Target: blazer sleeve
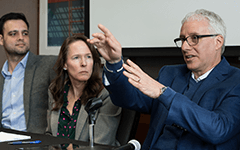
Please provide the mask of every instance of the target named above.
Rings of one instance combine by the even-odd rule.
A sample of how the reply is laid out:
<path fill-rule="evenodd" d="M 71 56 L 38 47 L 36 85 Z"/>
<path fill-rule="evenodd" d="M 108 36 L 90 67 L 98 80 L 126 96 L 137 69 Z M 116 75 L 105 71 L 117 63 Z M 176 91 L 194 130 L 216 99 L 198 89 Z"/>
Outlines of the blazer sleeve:
<path fill-rule="evenodd" d="M 108 90 L 110 94 L 111 100 L 113 103 L 114 104 L 121 107 L 133 110 L 144 113 L 148 113 L 148 115 L 151 111 L 151 108 L 153 103 L 153 99 L 145 95 L 140 91 L 128 82 L 128 78 L 125 76 L 123 74 L 124 69 L 118 72 L 113 72 L 113 73 L 108 71 L 104 68 L 103 78 L 103 82 L 105 82 L 105 75 L 108 80 L 109 80 L 110 84 L 108 85 L 104 84 L 106 89 Z"/>
<path fill-rule="evenodd" d="M 171 125 L 176 124 L 186 129 L 190 132 L 198 136 L 204 141 L 214 144 L 220 144 L 225 142 L 233 137 L 240 132 L 239 126 L 240 122 L 240 94 L 236 93 L 240 91 L 240 84 L 232 89 L 228 95 L 221 102 L 218 106 L 215 106 L 214 110 L 209 110 L 203 107 L 198 105 L 192 101 L 182 94 L 176 93 L 174 97 L 172 97 L 172 102 L 170 105 L 169 113 L 165 123 Z M 211 94 L 207 94 L 203 97 L 211 102 Z"/>
<path fill-rule="evenodd" d="M 110 97 L 106 89 L 104 88 L 100 95 L 101 99 L 102 97 L 103 103 L 102 107 L 98 110 L 96 122 L 94 128 L 94 142 L 100 144 L 110 145 L 114 146 L 118 146 L 120 145 L 118 141 L 116 139 L 116 135 L 118 127 L 121 117 L 122 108 L 114 105 L 111 101 Z"/>

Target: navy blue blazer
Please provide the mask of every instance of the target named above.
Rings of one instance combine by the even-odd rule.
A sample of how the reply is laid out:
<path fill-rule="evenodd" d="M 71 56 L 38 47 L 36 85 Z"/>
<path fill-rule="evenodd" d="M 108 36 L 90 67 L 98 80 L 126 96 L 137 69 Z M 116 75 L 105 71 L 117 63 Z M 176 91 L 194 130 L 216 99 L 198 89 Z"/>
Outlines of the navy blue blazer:
<path fill-rule="evenodd" d="M 165 125 L 171 125 L 175 124 L 187 130 L 180 138 L 177 144 L 177 149 L 183 149 L 181 150 L 192 149 L 197 150 L 210 149 L 225 150 L 227 149 L 236 150 L 240 148 L 240 69 L 230 66 L 226 59 L 223 56 L 221 61 L 211 72 L 194 94 L 191 100 L 182 94 L 189 83 L 191 72 L 186 65 L 182 65 L 164 66 L 160 71 L 157 80 L 158 81 L 169 88 L 158 98 L 154 99 L 150 98 L 142 93 L 128 82 L 126 77 L 122 73 L 122 71 L 118 73 L 116 72 L 111 73 L 104 69 L 104 73 L 108 78 L 110 85 L 105 87 L 109 90 L 111 99 L 115 105 L 116 105 L 141 112 L 151 114 L 151 119 L 148 133 L 141 149 L 159 149 L 159 144 L 165 144 L 167 148 L 167 143 L 161 143 L 161 141 L 157 141 L 162 132 Z"/>

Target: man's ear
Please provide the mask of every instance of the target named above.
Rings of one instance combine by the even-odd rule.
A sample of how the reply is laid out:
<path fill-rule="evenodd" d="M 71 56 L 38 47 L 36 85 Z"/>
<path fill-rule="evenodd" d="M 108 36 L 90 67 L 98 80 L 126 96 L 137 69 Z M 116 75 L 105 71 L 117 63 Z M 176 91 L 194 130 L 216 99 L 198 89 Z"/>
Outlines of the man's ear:
<path fill-rule="evenodd" d="M 222 45 L 223 47 L 224 41 L 224 37 L 222 35 L 218 35 L 216 38 L 216 50 L 221 49 Z"/>
<path fill-rule="evenodd" d="M 4 35 L 0 34 L 0 45 L 3 45 L 3 36 Z"/>

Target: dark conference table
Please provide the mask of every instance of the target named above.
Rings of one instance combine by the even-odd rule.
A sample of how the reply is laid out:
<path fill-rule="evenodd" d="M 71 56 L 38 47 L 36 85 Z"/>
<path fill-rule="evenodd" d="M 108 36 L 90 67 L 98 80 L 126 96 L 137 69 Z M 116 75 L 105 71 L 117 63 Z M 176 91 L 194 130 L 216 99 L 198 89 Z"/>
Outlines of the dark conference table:
<path fill-rule="evenodd" d="M 62 138 L 50 136 L 48 135 L 25 132 L 17 131 L 14 130 L 1 128 L 0 131 L 3 132 L 18 134 L 22 135 L 26 135 L 31 136 L 31 139 L 27 140 L 21 140 L 24 141 L 28 141 L 41 140 L 41 143 L 37 144 L 27 144 L 15 145 L 11 145 L 7 144 L 10 142 L 0 142 L 0 149 L 3 150 L 61 150 L 61 144 L 68 144 L 72 143 L 73 145 L 77 146 L 74 150 L 88 149 L 95 150 L 112 150 L 117 147 L 115 147 L 109 146 L 96 144 L 95 143 L 93 147 L 90 147 L 88 142 L 85 142 L 74 140 Z"/>

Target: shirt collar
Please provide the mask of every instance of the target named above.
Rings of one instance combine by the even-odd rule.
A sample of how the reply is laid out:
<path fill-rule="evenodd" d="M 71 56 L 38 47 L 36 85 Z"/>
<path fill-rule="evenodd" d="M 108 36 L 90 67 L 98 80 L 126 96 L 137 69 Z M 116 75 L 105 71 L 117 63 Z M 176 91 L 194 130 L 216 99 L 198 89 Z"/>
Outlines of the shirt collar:
<path fill-rule="evenodd" d="M 214 68 L 214 67 L 208 71 L 204 74 L 200 76 L 196 79 L 194 77 L 193 71 L 192 73 L 192 77 L 196 82 L 197 83 L 202 80 L 206 78 L 207 78 L 207 77 Z"/>
<path fill-rule="evenodd" d="M 9 71 L 8 70 L 8 60 L 6 60 L 4 64 L 1 72 L 4 78 L 8 75 L 11 75 Z M 27 60 L 28 60 L 29 52 L 27 52 L 27 53 L 24 57 L 19 63 L 21 64 L 24 69 L 26 68 Z"/>
<path fill-rule="evenodd" d="M 28 60 L 29 52 L 25 55 L 25 56 L 20 62 L 23 67 L 26 68 L 27 60 Z"/>

